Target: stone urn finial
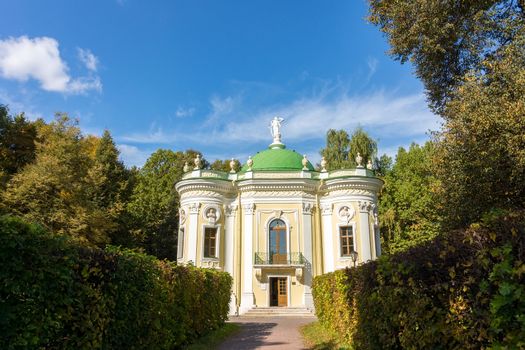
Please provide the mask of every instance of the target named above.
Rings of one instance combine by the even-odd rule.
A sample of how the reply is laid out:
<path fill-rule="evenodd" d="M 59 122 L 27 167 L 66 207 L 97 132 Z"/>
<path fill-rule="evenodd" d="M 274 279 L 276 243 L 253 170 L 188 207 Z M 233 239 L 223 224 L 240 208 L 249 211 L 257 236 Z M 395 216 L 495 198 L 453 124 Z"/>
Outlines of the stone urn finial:
<path fill-rule="evenodd" d="M 248 171 L 252 171 L 253 161 L 253 160 L 251 156 L 250 155 L 247 161 L 248 169 Z"/>
<path fill-rule="evenodd" d="M 355 160 L 357 164 L 358 169 L 359 168 L 363 168 L 363 167 L 362 163 L 363 159 L 359 152 L 358 152 L 356 157 Z"/>
<path fill-rule="evenodd" d="M 326 165 L 327 167 L 327 162 L 324 156 L 323 158 L 322 156 L 321 161 L 321 172 L 327 172 Z"/>
<path fill-rule="evenodd" d="M 309 170 L 307 166 L 308 164 L 308 160 L 306 155 L 303 155 L 302 163 L 303 167 L 302 170 L 305 171 Z"/>
<path fill-rule="evenodd" d="M 366 168 L 369 170 L 373 170 L 373 164 L 371 160 L 369 159 L 367 163 Z"/>
<path fill-rule="evenodd" d="M 183 172 L 185 172 L 185 173 L 190 171 L 190 168 L 188 162 L 186 161 L 183 167 Z"/>
<path fill-rule="evenodd" d="M 231 158 L 231 160 L 229 164 L 230 168 L 230 173 L 234 173 L 236 172 L 235 169 L 236 162 L 235 162 L 234 158 Z"/>
<path fill-rule="evenodd" d="M 194 163 L 195 165 L 194 170 L 199 170 L 201 168 L 202 162 L 200 156 L 200 154 L 197 154 L 196 158 L 194 159 Z"/>

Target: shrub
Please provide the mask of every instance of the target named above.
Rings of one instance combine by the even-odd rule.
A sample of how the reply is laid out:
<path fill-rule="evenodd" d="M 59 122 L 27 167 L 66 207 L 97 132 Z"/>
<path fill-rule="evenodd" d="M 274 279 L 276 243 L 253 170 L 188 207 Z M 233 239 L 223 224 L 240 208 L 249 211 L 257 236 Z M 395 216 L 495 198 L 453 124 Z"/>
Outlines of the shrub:
<path fill-rule="evenodd" d="M 525 348 L 525 223 L 523 213 L 510 214 L 497 214 L 465 231 L 455 231 L 438 237 L 431 242 L 413 248 L 405 252 L 383 257 L 375 261 L 357 267 L 319 276 L 314 279 L 313 292 L 317 315 L 321 323 L 340 337 L 341 342 L 352 343 L 356 349 L 416 349 L 427 348 L 438 349 Z"/>
<path fill-rule="evenodd" d="M 33 224 L 28 224 L 16 218 L 0 216 L 0 324 L 0 349 L 26 348 L 75 349 L 119 348 L 134 349 L 171 349 L 176 348 L 222 325 L 227 317 L 232 279 L 227 273 L 210 270 L 179 266 L 167 261 L 160 261 L 148 255 L 115 247 L 109 247 L 105 250 L 83 247 L 62 236 L 56 236 Z"/>

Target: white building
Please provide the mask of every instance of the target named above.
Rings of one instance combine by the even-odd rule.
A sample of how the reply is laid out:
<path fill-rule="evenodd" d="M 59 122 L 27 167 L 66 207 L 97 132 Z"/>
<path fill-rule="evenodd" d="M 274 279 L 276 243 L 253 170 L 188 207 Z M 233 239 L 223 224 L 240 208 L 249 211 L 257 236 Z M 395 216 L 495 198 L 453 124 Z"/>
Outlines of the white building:
<path fill-rule="evenodd" d="M 381 254 L 377 213 L 377 196 L 383 183 L 379 178 L 375 177 L 370 165 L 363 167 L 359 158 L 357 168 L 329 171 L 324 170 L 316 171 L 306 157 L 286 148 L 281 142 L 280 126 L 282 119 L 274 118 L 272 125 L 273 142 L 269 148 L 252 156 L 239 172 L 224 172 L 200 169 L 200 159 L 196 159 L 193 170 L 186 169 L 183 179 L 175 185 L 181 199 L 178 262 L 183 263 L 191 262 L 197 266 L 215 268 L 229 272 L 234 280 L 230 310 L 232 314 L 242 314 L 255 307 L 286 306 L 313 308 L 311 285 L 313 276 L 325 273 L 377 258 Z"/>

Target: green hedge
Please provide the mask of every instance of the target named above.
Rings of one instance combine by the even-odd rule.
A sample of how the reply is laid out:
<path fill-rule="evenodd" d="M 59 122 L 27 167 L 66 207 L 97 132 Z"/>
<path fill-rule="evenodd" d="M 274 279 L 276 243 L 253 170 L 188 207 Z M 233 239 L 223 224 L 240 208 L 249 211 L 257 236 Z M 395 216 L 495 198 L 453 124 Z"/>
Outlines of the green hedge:
<path fill-rule="evenodd" d="M 339 271 L 316 277 L 313 284 L 313 292 L 317 316 L 322 324 L 339 335 L 341 343 L 351 344 L 357 349 L 525 349 L 525 223 L 523 212 L 487 218 L 486 224 L 474 225 L 468 230 L 440 236 L 430 243 L 353 268 Z"/>
<path fill-rule="evenodd" d="M 132 251 L 111 247 L 104 250 L 83 247 L 62 236 L 55 236 L 47 232 L 39 226 L 25 223 L 19 219 L 0 216 L 0 349 L 44 348 L 49 349 L 167 349 L 179 348 L 187 343 L 222 325 L 227 317 L 232 280 L 229 274 L 212 270 L 179 266 L 167 261 L 160 261 L 150 256 Z"/>

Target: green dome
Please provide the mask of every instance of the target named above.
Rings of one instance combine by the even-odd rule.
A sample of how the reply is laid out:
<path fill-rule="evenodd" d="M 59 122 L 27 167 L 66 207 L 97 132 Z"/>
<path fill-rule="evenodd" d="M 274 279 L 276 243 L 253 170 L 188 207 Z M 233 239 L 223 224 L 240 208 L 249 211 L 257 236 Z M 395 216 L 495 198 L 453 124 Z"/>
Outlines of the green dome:
<path fill-rule="evenodd" d="M 257 154 L 252 157 L 253 163 L 252 170 L 257 171 L 262 170 L 277 171 L 298 170 L 302 170 L 303 166 L 302 164 L 303 156 L 297 152 L 283 148 L 274 147 L 257 153 Z M 307 166 L 308 170 L 312 171 L 316 170 L 308 160 Z M 245 172 L 248 168 L 247 163 L 242 167 L 241 171 Z"/>

